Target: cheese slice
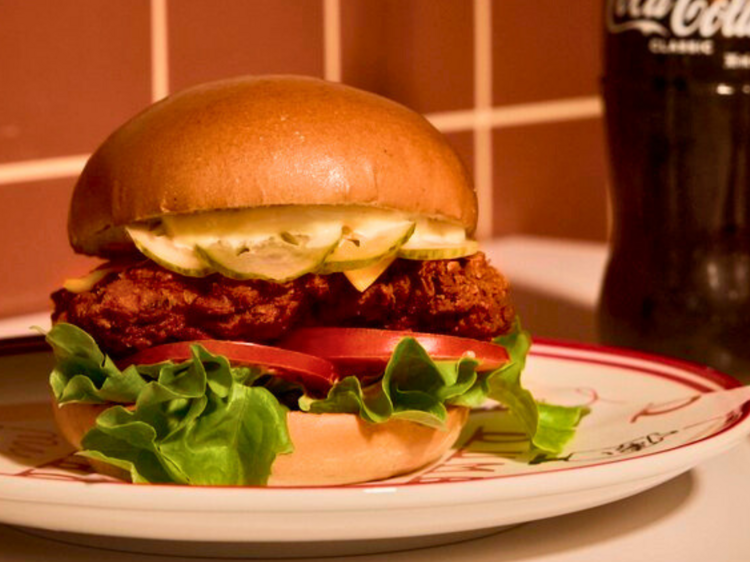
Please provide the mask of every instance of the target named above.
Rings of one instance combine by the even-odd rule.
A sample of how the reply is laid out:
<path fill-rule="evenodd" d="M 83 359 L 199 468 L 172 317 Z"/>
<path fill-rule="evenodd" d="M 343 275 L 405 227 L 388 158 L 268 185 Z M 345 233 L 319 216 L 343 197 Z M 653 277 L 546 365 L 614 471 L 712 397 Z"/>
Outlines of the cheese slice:
<path fill-rule="evenodd" d="M 392 255 L 372 265 L 359 269 L 344 271 L 343 273 L 356 289 L 363 292 L 375 282 L 380 277 L 396 258 L 396 256 Z"/>
<path fill-rule="evenodd" d="M 104 267 L 93 270 L 83 277 L 66 279 L 62 287 L 72 293 L 83 293 L 89 291 L 101 280 L 109 273 L 123 269 L 120 267 Z"/>

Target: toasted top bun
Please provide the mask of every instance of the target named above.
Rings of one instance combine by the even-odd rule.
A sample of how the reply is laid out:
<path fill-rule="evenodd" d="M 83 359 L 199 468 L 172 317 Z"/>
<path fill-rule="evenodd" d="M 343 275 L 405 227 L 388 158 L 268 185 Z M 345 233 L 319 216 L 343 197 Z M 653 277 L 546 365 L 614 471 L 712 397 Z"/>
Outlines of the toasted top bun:
<path fill-rule="evenodd" d="M 278 205 L 367 205 L 404 211 L 416 215 L 445 219 L 463 225 L 470 234 L 475 229 L 477 214 L 475 194 L 466 170 L 443 136 L 422 116 L 388 99 L 347 86 L 307 77 L 269 76 L 236 78 L 197 86 L 173 95 L 149 107 L 114 132 L 91 157 L 75 187 L 68 222 L 70 243 L 77 252 L 107 256 L 133 249 L 122 226 L 168 215 Z"/>
<path fill-rule="evenodd" d="M 417 423 L 396 419 L 380 424 L 369 423 L 352 414 L 314 414 L 298 412 L 288 413 L 287 422 L 294 450 L 291 454 L 279 455 L 273 465 L 269 486 L 323 486 L 348 484 L 380 480 L 415 471 L 439 459 L 457 440 L 469 414 L 469 408 L 451 407 L 448 411 L 446 426 L 443 430 L 434 429 Z M 72 403 L 61 407 L 54 402 L 53 407 L 56 422 L 63 436 L 75 448 L 80 449 L 82 436 L 92 428 L 98 415 L 112 405 Z M 129 477 L 122 470 L 102 462 L 90 460 L 92 467 L 99 472 L 120 478 Z"/>

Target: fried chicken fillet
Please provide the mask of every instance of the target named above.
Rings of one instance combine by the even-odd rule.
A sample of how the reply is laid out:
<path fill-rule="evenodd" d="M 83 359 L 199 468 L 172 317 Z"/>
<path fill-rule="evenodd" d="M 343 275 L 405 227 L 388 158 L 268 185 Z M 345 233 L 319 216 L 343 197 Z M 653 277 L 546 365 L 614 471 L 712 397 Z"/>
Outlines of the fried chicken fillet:
<path fill-rule="evenodd" d="M 462 259 L 426 261 L 396 260 L 374 284 L 360 294 L 342 274 L 321 275 L 309 274 L 287 283 L 275 283 L 261 280 L 237 281 L 217 275 L 200 278 L 180 276 L 149 261 L 135 262 L 107 275 L 89 291 L 75 294 L 63 288 L 52 295 L 55 307 L 53 321 L 75 324 L 90 333 L 104 350 L 116 358 L 163 343 L 204 339 L 218 339 L 270 343 L 297 326 L 334 326 L 369 327 L 448 334 L 486 340 L 510 330 L 515 316 L 506 279 L 488 263 L 483 253 Z"/>

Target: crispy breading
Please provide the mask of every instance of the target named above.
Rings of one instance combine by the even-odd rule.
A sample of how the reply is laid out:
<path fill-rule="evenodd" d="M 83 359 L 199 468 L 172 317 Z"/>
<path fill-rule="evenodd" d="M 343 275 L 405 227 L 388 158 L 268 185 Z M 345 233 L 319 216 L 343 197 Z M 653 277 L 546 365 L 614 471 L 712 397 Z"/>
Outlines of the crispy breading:
<path fill-rule="evenodd" d="M 507 332 L 511 327 L 515 314 L 511 304 L 508 283 L 502 275 L 489 265 L 482 253 L 465 259 L 426 261 L 397 260 L 367 291 L 359 293 L 342 274 L 306 275 L 293 281 L 279 284 L 261 280 L 238 281 L 215 275 L 202 278 L 190 278 L 166 270 L 151 262 L 139 262 L 107 275 L 89 291 L 75 294 L 63 289 L 52 294 L 55 307 L 52 320 L 70 322 L 88 331 L 105 351 L 117 358 L 162 343 L 203 339 L 220 339 L 271 343 L 296 326 L 353 326 L 431 332 L 485 339 Z"/>
<path fill-rule="evenodd" d="M 511 303 L 509 285 L 506 279 L 486 261 L 484 254 L 480 253 L 465 259 L 424 261 L 398 260 L 371 286 L 361 294 L 344 278 L 334 279 L 336 289 L 329 294 L 335 295 L 335 300 L 316 303 L 312 320 L 314 324 L 367 327 L 430 332 L 485 339 L 507 332 L 514 320 L 515 313 Z"/>

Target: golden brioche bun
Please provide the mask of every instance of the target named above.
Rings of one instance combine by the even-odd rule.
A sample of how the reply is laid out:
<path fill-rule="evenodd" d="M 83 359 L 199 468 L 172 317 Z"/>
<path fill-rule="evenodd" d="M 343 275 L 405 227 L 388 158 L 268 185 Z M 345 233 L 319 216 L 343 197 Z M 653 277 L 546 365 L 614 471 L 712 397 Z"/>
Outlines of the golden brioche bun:
<path fill-rule="evenodd" d="M 443 136 L 422 116 L 385 98 L 347 86 L 307 77 L 266 76 L 237 78 L 192 87 L 156 103 L 120 127 L 93 153 L 75 187 L 68 222 L 70 243 L 77 252 L 108 256 L 132 249 L 122 226 L 166 215 L 281 205 L 363 205 L 394 209 L 416 215 L 445 219 L 462 225 L 471 234 L 477 219 L 476 198 L 467 172 Z"/>
<path fill-rule="evenodd" d="M 439 459 L 457 440 L 469 414 L 469 409 L 461 407 L 450 407 L 445 430 L 436 430 L 420 424 L 396 419 L 380 424 L 369 423 L 352 414 L 317 414 L 290 412 L 286 418 L 294 450 L 291 454 L 279 455 L 273 465 L 269 486 L 310 486 L 341 485 L 379 480 L 415 471 Z M 68 404 L 61 407 L 53 401 L 54 418 L 63 436 L 75 448 L 80 449 L 82 436 L 94 426 L 97 416 L 113 404 Z M 126 479 L 127 475 L 108 464 L 90 460 L 92 467 L 98 472 Z"/>

